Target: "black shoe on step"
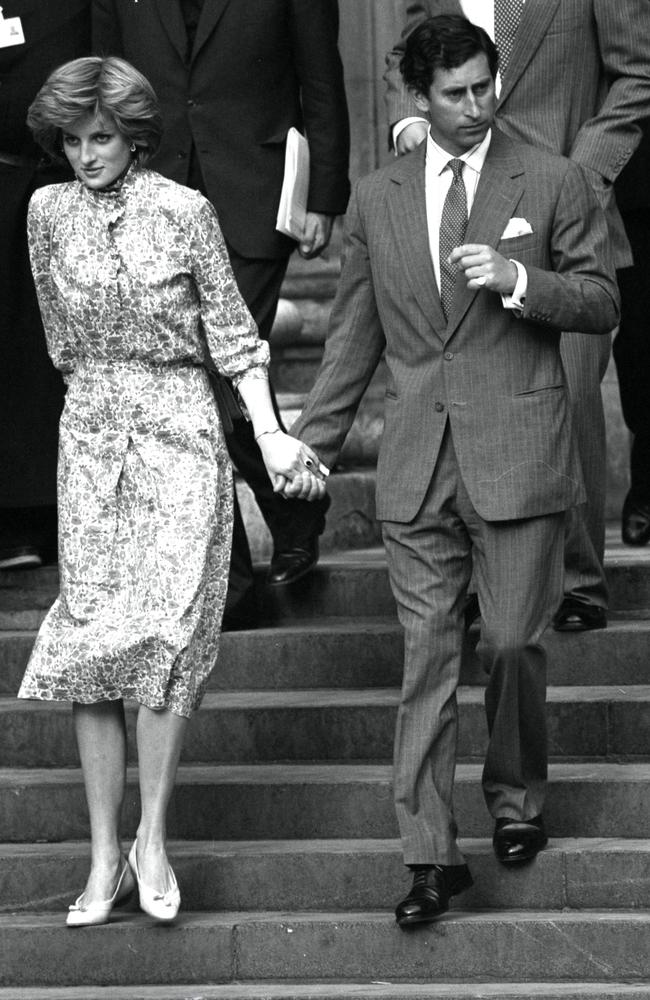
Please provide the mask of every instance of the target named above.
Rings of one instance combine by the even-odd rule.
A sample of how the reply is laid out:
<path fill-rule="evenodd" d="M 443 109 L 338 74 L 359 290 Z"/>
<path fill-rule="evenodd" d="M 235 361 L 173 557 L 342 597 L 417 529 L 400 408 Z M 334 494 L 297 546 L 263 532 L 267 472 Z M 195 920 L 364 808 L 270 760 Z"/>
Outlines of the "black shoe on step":
<path fill-rule="evenodd" d="M 428 866 L 411 866 L 414 874 L 413 883 L 410 893 L 397 906 L 395 911 L 397 924 L 402 928 L 408 928 L 417 924 L 434 921 L 448 910 L 450 898 L 473 886 L 473 881 L 469 868 L 465 865 L 452 866 L 438 865 Z"/>

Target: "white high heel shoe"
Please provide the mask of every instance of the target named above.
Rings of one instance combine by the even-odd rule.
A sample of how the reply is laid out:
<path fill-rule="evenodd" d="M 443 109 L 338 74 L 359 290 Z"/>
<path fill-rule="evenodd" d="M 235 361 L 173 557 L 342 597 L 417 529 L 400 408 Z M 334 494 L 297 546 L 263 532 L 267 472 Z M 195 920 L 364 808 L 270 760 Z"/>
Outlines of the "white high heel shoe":
<path fill-rule="evenodd" d="M 108 900 L 90 903 L 86 905 L 82 904 L 83 892 L 70 907 L 66 920 L 66 925 L 70 927 L 78 927 L 105 924 L 108 920 L 110 913 L 115 906 L 126 901 L 135 889 L 136 885 L 134 877 L 127 861 L 123 859 L 123 864 L 113 896 Z"/>
<path fill-rule="evenodd" d="M 136 841 L 134 841 L 128 857 L 128 862 L 138 884 L 140 906 L 143 911 L 156 920 L 163 922 L 169 922 L 175 919 L 180 907 L 180 891 L 173 871 L 170 866 L 170 872 L 172 883 L 172 888 L 163 893 L 144 884 L 141 880 L 137 864 Z"/>

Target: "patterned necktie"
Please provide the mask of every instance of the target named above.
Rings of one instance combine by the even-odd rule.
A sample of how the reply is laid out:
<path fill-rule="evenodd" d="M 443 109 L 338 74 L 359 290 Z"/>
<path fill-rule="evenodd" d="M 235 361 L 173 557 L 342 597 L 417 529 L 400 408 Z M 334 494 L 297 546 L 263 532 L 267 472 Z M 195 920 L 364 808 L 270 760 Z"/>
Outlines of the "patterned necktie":
<path fill-rule="evenodd" d="M 502 80 L 505 74 L 510 57 L 515 36 L 520 22 L 523 0 L 494 0 L 495 43 L 499 54 L 499 67 Z"/>
<path fill-rule="evenodd" d="M 462 244 L 467 224 L 467 195 L 462 174 L 463 161 L 459 159 L 450 159 L 447 165 L 454 175 L 445 199 L 441 217 L 439 237 L 440 283 L 440 295 L 444 314 L 447 319 L 451 305 L 457 271 L 448 263 L 447 259 L 453 249 Z"/>

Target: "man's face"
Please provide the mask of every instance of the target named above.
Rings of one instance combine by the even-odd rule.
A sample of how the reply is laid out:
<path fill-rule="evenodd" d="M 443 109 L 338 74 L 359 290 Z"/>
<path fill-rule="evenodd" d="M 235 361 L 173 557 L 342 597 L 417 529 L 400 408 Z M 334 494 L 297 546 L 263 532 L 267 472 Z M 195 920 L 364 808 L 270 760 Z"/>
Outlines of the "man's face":
<path fill-rule="evenodd" d="M 431 133 L 434 140 L 447 152 L 456 156 L 460 156 L 482 141 L 492 124 L 496 103 L 495 85 L 489 67 L 487 56 L 481 52 L 460 66 L 450 70 L 439 68 L 435 70 L 432 84 L 427 94 L 414 94 L 415 100 L 420 110 L 427 112 L 431 120 Z"/>

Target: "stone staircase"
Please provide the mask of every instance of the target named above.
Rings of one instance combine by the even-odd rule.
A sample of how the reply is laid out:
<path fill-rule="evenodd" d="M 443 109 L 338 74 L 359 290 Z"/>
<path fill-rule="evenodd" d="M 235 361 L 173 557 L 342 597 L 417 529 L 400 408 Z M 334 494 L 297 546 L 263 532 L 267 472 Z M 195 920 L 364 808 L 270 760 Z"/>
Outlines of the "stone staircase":
<path fill-rule="evenodd" d="M 313 575 L 288 592 L 268 592 L 259 577 L 258 597 L 267 625 L 255 631 L 225 634 L 208 695 L 191 726 L 169 817 L 170 850 L 184 902 L 177 924 L 160 928 L 137 910 L 117 910 L 109 926 L 72 931 L 64 927 L 65 908 L 82 889 L 88 866 L 88 823 L 68 706 L 14 700 L 38 623 L 57 591 L 56 568 L 1 575 L 0 584 L 0 1000 L 217 1000 L 374 998 L 554 1000 L 650 998 L 650 553 L 624 550 L 610 532 L 607 560 L 614 620 L 605 632 L 549 636 L 549 726 L 552 760 L 546 818 L 552 842 L 534 864 L 517 871 L 504 870 L 491 855 L 491 823 L 480 792 L 480 763 L 486 739 L 482 705 L 482 674 L 469 641 L 463 677 L 456 809 L 475 883 L 442 921 L 405 934 L 396 927 L 392 910 L 411 882 L 401 860 L 391 796 L 390 754 L 401 667 L 401 638 L 380 547 L 326 554 Z M 127 847 L 138 814 L 136 774 L 130 771 L 123 830 Z"/>

